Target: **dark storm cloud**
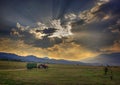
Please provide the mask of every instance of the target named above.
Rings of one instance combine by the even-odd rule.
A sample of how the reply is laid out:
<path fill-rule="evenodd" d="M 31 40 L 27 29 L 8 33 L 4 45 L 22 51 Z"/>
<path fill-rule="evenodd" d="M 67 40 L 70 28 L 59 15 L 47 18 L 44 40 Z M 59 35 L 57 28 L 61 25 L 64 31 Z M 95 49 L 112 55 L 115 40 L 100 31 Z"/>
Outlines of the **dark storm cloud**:
<path fill-rule="evenodd" d="M 55 44 L 59 44 L 62 43 L 62 39 L 56 38 L 53 39 L 55 40 L 52 40 L 46 36 L 45 36 L 41 39 L 37 39 L 31 34 L 27 31 L 21 32 L 19 30 L 19 32 L 21 36 L 13 35 L 11 35 L 11 39 L 14 40 L 23 40 L 25 44 L 31 45 L 36 47 L 45 48 L 51 47 L 55 45 Z"/>
<path fill-rule="evenodd" d="M 45 37 L 44 36 L 42 40 L 40 39 L 36 39 L 31 37 L 33 36 L 29 36 L 29 39 L 26 39 L 26 37 L 24 37 L 24 42 L 27 44 L 31 45 L 35 47 L 46 48 L 54 46 L 56 44 L 58 44 L 62 43 L 62 40 L 58 38 L 55 38 L 54 41 L 51 41 L 50 38 Z M 27 38 L 28 38 L 28 37 L 27 36 Z"/>
<path fill-rule="evenodd" d="M 113 15 L 119 15 L 120 13 L 120 4 L 119 6 L 120 1 L 118 0 L 109 0 L 111 1 L 107 3 L 102 5 L 101 7 L 100 5 L 100 9 L 97 11 L 95 12 L 98 14 L 102 12 L 102 13 L 106 14 L 110 14 L 111 13 Z"/>
<path fill-rule="evenodd" d="M 21 31 L 15 28 L 16 23 L 18 22 L 25 26 L 29 26 L 28 25 L 34 28 L 35 27 L 35 23 L 39 21 L 47 23 L 49 17 L 54 19 L 56 18 L 60 18 L 62 23 L 70 22 L 72 21 L 65 21 L 63 18 L 65 14 L 70 13 L 75 13 L 73 14 L 81 13 L 86 10 L 88 10 L 93 7 L 93 5 L 98 1 L 92 0 L 86 0 L 88 1 L 82 0 L 24 0 L 26 1 L 20 0 L 11 0 L 13 1 L 5 0 L 1 0 L 0 7 L 0 20 L 0 32 L 6 35 L 9 35 L 12 28 L 14 28 L 17 30 L 12 33 L 16 35 L 17 36 L 12 36 L 13 39 L 20 39 L 24 40 L 25 43 L 44 48 L 50 47 L 60 43 L 64 40 L 57 38 L 51 39 L 47 36 L 52 34 L 57 30 L 51 29 L 46 29 L 42 32 L 45 34 L 48 34 L 43 36 L 43 39 L 36 39 L 35 36 L 28 31 Z M 119 28 L 118 24 L 116 28 L 116 23 L 120 17 L 119 15 L 120 13 L 120 8 L 119 3 L 118 5 L 119 0 L 110 0 L 110 1 L 100 6 L 98 10 L 93 13 L 90 13 L 94 15 L 93 19 L 89 20 L 91 21 L 95 18 L 99 19 L 99 21 L 95 21 L 88 23 L 87 23 L 85 19 L 76 19 L 76 23 L 75 20 L 72 24 L 73 26 L 72 30 L 73 34 L 77 34 L 78 35 L 73 38 L 76 38 L 72 41 L 74 41 L 78 44 L 85 46 L 90 49 L 97 50 L 105 46 L 109 46 L 113 44 L 113 43 L 118 37 L 119 33 L 117 34 L 112 32 L 110 32 L 114 30 L 108 29 L 111 25 L 117 29 Z M 110 18 L 107 20 L 103 20 L 103 19 L 106 15 L 110 15 Z M 39 32 L 39 30 L 36 30 L 34 34 L 40 33 Z"/>
<path fill-rule="evenodd" d="M 39 27 L 37 27 L 31 28 L 27 26 L 27 27 L 22 26 L 18 23 L 17 22 L 17 27 L 11 30 L 11 33 L 10 31 L 11 37 L 9 37 L 13 40 L 22 40 L 24 43 L 35 47 L 46 48 L 54 46 L 55 44 L 59 44 L 62 43 L 62 39 L 58 38 L 52 38 L 54 39 L 48 38 L 48 37 L 52 35 L 56 30 L 55 28 L 49 28 L 41 29 L 40 31 Z M 42 35 L 43 33 L 43 37 Z"/>
<path fill-rule="evenodd" d="M 43 33 L 50 35 L 49 36 L 55 32 L 57 30 L 54 28 L 47 28 L 49 29 L 45 29 L 44 28 Z"/>
<path fill-rule="evenodd" d="M 16 28 L 16 23 L 18 22 L 25 26 L 29 25 L 30 26 L 35 27 L 35 23 L 39 21 L 45 22 L 47 17 L 52 17 L 54 13 L 52 13 L 52 2 L 53 4 L 52 0 L 11 0 L 13 1 L 7 0 L 0 0 L 0 36 L 2 37 L 9 36 L 10 39 L 15 40 L 23 40 L 24 42 L 24 43 L 35 46 L 35 47 L 39 47 L 44 48 L 54 46 L 52 45 L 60 43 L 63 41 L 60 39 L 55 38 L 52 42 L 49 38 L 48 39 L 45 35 L 42 40 L 38 39 L 37 39 L 32 35 L 34 34 L 29 33 L 29 31 L 28 30 L 24 31 L 22 31 Z M 51 28 L 49 29 L 42 30 L 44 31 L 42 32 L 48 35 L 51 35 L 55 30 Z M 37 34 L 37 29 L 36 32 Z"/>
<path fill-rule="evenodd" d="M 87 47 L 88 49 L 95 50 L 99 51 L 101 48 L 106 47 L 112 46 L 115 43 L 113 42 L 120 39 L 120 37 L 117 36 L 120 36 L 119 29 L 120 25 L 119 21 L 120 17 L 120 7 L 119 3 L 120 1 L 118 0 L 112 0 L 104 4 L 100 5 L 97 11 L 91 12 L 92 11 L 86 12 L 93 16 L 89 23 L 85 22 L 84 18 L 83 20 L 82 18 L 80 22 L 78 21 L 74 23 L 73 22 L 73 27 L 72 32 L 76 34 L 75 39 L 76 37 L 75 42 L 78 44 L 82 44 L 82 45 Z"/>
<path fill-rule="evenodd" d="M 9 35 L 9 33 L 8 33 L 11 29 L 15 27 L 16 23 L 18 22 L 25 26 L 30 25 L 28 26 L 33 26 L 34 28 L 35 23 L 39 21 L 44 22 L 48 22 L 48 18 L 54 18 L 52 19 L 59 17 L 59 18 L 61 17 L 62 18 L 63 17 L 65 13 L 70 12 L 80 12 L 78 11 L 83 10 L 93 5 L 93 1 L 95 0 L 88 0 L 87 2 L 83 0 L 82 1 L 80 0 L 11 0 L 13 1 L 7 0 L 0 0 L 0 32 L 6 35 L 6 34 Z M 83 6 L 86 5 L 85 7 Z"/>
<path fill-rule="evenodd" d="M 110 19 L 106 20 L 106 23 L 105 21 L 103 22 L 104 24 L 100 26 L 106 26 L 103 28 L 107 28 L 106 31 L 107 33 L 111 33 L 113 37 L 114 36 L 115 37 L 113 41 L 117 41 L 115 40 L 120 39 L 120 37 L 118 39 L 118 35 L 119 37 L 120 35 L 119 31 L 120 33 L 120 4 L 119 6 L 120 1 L 118 0 L 109 0 L 111 1 L 101 6 L 99 10 L 95 13 L 98 17 L 102 18 L 106 15 L 110 15 Z"/>
<path fill-rule="evenodd" d="M 1 9 L 0 14 L 2 19 L 1 23 L 2 22 L 6 25 L 15 25 L 17 21 L 18 22 L 19 22 L 23 24 L 24 25 L 34 25 L 34 23 L 36 23 L 38 21 L 42 21 L 46 20 L 42 18 L 45 18 L 46 16 L 46 18 L 53 15 L 51 14 L 52 8 L 52 4 L 51 0 L 24 0 L 26 1 L 22 0 L 11 0 L 13 1 L 5 0 L 1 0 L 0 3 L 1 1 L 0 6 L 0 11 Z M 45 10 L 47 11 L 43 11 L 43 9 Z"/>
<path fill-rule="evenodd" d="M 118 36 L 120 36 L 120 4 L 119 6 L 120 1 L 118 0 L 111 0 L 110 2 L 106 4 L 101 6 L 99 10 L 96 12 L 96 16 L 97 14 L 100 18 L 101 16 L 100 15 L 104 14 L 102 15 L 109 14 L 111 15 L 111 19 L 107 22 L 111 24 L 109 24 L 109 29 L 108 30 L 110 31 L 116 36 L 118 40 L 120 40 L 120 37 L 117 37 Z"/>
<path fill-rule="evenodd" d="M 56 38 L 53 39 L 55 40 L 51 40 L 51 39 L 47 37 L 51 35 L 55 32 L 56 29 L 54 28 L 47 28 L 49 29 L 44 29 L 42 32 L 47 35 L 42 38 L 44 39 L 34 39 L 34 42 L 30 43 L 32 45 L 36 47 L 46 48 L 54 46 L 55 44 L 59 44 L 62 43 L 62 39 Z M 24 42 L 28 43 L 27 44 L 29 43 L 28 40 Z M 39 32 L 39 30 L 36 30 L 36 32 Z"/>
<path fill-rule="evenodd" d="M 54 41 L 51 41 L 51 39 L 47 37 L 43 37 L 43 39 L 42 40 L 38 39 L 40 40 L 35 40 L 35 42 L 33 44 L 34 46 L 44 48 L 52 47 L 56 44 L 58 44 L 62 43 L 62 39 L 56 38 L 55 37 Z"/>
<path fill-rule="evenodd" d="M 120 11 L 119 0 L 0 0 L 0 40 L 1 40 L 0 44 L 1 46 L 0 51 L 9 52 L 21 55 L 33 55 L 42 57 L 43 56 L 47 56 L 51 58 L 64 59 L 69 59 L 73 60 L 82 59 L 90 57 L 96 56 L 103 53 L 109 53 L 120 52 Z"/>

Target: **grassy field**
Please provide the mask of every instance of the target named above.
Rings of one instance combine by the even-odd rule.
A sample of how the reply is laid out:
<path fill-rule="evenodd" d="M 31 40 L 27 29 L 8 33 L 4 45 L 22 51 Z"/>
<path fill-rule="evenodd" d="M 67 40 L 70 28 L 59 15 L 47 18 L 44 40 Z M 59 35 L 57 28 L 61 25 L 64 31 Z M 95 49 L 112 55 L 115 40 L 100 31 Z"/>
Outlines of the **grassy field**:
<path fill-rule="evenodd" d="M 24 62 L 18 62 L 4 61 L 0 61 L 0 85 L 120 85 L 120 67 L 113 67 L 111 68 L 113 72 L 113 80 L 110 80 L 110 79 L 109 75 L 105 76 L 103 74 L 103 67 L 89 66 L 71 65 L 64 65 L 52 64 L 48 64 L 49 68 L 50 69 L 44 70 L 46 69 L 35 69 L 27 70 L 26 67 L 26 63 Z"/>

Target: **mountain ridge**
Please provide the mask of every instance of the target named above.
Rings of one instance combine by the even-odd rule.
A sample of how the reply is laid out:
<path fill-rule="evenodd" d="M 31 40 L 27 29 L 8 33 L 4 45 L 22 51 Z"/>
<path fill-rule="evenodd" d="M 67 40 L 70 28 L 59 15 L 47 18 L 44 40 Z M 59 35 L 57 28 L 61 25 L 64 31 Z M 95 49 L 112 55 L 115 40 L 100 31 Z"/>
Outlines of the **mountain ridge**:
<path fill-rule="evenodd" d="M 30 62 L 36 62 L 45 63 L 60 64 L 69 64 L 84 65 L 90 65 L 97 66 L 109 64 L 110 65 L 119 65 L 120 67 L 120 53 L 116 53 L 106 54 L 101 54 L 95 57 L 87 59 L 84 61 L 73 61 L 61 59 L 56 60 L 58 59 L 51 59 L 48 57 L 39 58 L 33 55 L 24 56 L 20 56 L 15 54 L 9 53 L 0 52 L 0 60 L 8 60 L 15 61 Z"/>
<path fill-rule="evenodd" d="M 61 64 L 75 64 L 86 65 L 86 63 L 83 63 L 79 61 L 71 61 L 62 59 L 56 60 L 58 59 L 51 59 L 47 57 L 39 58 L 33 55 L 24 56 L 23 58 L 23 56 L 19 56 L 15 54 L 10 53 L 6 53 L 0 52 L 0 59 L 3 60 L 13 60 L 17 61 L 30 62 L 35 62 L 48 63 Z"/>

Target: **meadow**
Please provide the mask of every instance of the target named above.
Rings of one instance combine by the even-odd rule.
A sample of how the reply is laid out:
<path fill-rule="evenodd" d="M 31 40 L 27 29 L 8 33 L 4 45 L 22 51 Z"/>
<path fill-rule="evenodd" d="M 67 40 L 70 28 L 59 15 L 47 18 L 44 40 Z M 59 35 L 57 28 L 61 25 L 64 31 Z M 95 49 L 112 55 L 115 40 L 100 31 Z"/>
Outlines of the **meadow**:
<path fill-rule="evenodd" d="M 26 62 L 22 62 L 4 61 L 0 61 L 0 85 L 120 85 L 120 67 L 111 67 L 111 68 L 113 72 L 113 80 L 110 79 L 110 77 L 109 73 L 105 77 L 103 69 L 105 67 L 99 66 L 90 66 L 72 65 L 54 64 L 48 64 L 49 68 L 47 69 L 38 69 L 36 68 L 29 70 L 26 69 Z"/>

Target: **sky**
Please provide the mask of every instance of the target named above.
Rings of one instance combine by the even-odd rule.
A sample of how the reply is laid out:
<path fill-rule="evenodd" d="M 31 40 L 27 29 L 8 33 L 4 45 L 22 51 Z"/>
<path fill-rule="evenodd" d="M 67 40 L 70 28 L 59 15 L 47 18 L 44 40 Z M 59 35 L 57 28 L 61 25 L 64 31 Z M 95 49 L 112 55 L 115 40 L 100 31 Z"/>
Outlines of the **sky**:
<path fill-rule="evenodd" d="M 120 51 L 120 4 L 119 6 L 120 1 L 118 0 L 0 0 L 0 52 L 12 53 L 23 56 L 32 55 L 39 57 L 47 57 L 56 59 L 77 60 L 77 61 L 82 60 L 89 58 L 91 58 L 102 54 L 119 53 Z"/>

